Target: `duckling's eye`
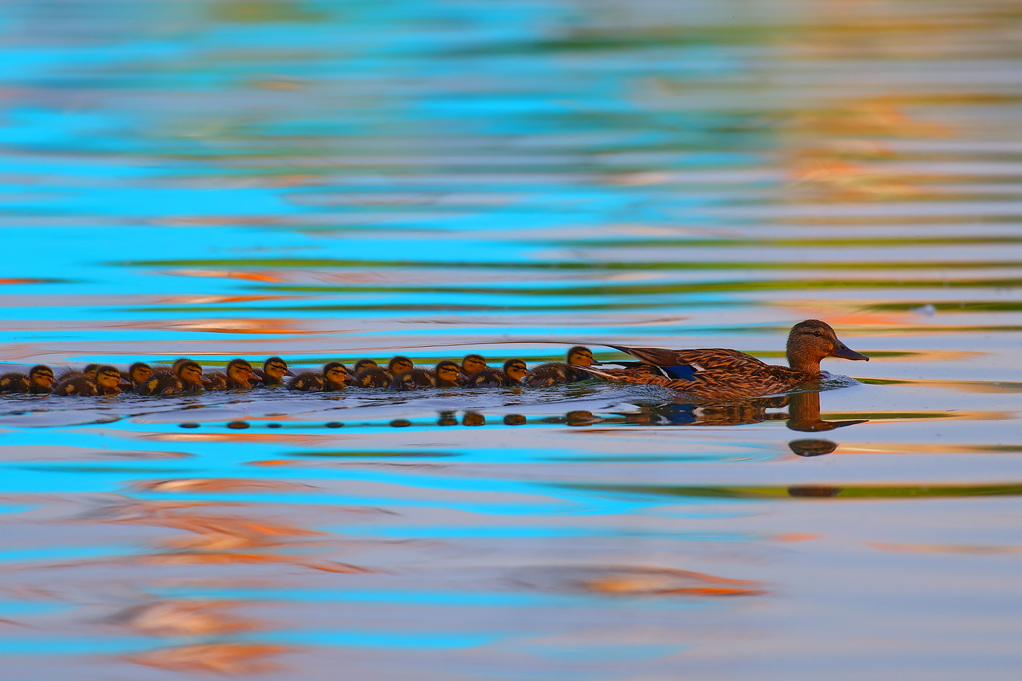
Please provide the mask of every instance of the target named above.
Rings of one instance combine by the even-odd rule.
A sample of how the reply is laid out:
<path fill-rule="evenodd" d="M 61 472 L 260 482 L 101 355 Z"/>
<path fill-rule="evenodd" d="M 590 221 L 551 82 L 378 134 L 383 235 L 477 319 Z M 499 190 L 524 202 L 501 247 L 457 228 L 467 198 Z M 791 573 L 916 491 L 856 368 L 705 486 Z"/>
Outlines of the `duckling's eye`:
<path fill-rule="evenodd" d="M 822 336 L 821 332 L 817 331 L 812 332 L 812 334 L 816 337 L 822 337 Z"/>

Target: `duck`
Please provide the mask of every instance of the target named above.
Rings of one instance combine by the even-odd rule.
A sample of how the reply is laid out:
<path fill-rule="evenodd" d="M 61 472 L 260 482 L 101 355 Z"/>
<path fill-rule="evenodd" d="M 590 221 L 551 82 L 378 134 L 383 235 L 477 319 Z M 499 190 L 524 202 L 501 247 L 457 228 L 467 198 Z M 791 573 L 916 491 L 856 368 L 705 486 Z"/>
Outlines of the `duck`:
<path fill-rule="evenodd" d="M 602 364 L 595 366 L 575 366 L 582 371 L 611 381 L 662 386 L 700 401 L 740 400 L 782 393 L 822 378 L 820 363 L 826 356 L 858 361 L 869 361 L 868 356 L 850 349 L 840 340 L 832 327 L 821 320 L 805 320 L 794 325 L 789 333 L 786 346 L 787 367 L 767 364 L 749 355 L 736 350 L 719 348 L 678 350 L 612 345 L 608 346 L 637 358 L 640 362 L 627 362 L 618 367 Z"/>
<path fill-rule="evenodd" d="M 354 374 L 353 379 L 354 385 L 365 388 L 377 388 L 388 387 L 393 384 L 394 376 L 387 370 L 378 366 L 366 366 Z"/>
<path fill-rule="evenodd" d="M 89 376 L 84 372 L 78 375 L 69 377 L 58 384 L 54 390 L 54 394 L 65 396 L 83 396 L 112 395 L 121 393 L 124 387 L 131 385 L 123 377 L 118 369 L 109 365 L 97 365 L 93 376 Z"/>
<path fill-rule="evenodd" d="M 395 375 L 390 387 L 396 390 L 413 390 L 423 388 L 431 388 L 437 386 L 436 375 L 431 371 L 420 368 L 414 368 L 403 373 Z"/>
<path fill-rule="evenodd" d="M 594 365 L 593 352 L 586 346 L 573 346 L 566 354 L 566 362 L 550 362 L 538 365 L 532 369 L 533 375 L 527 378 L 525 383 L 532 387 L 546 387 L 557 384 L 572 383 L 593 377 L 580 368 Z"/>
<path fill-rule="evenodd" d="M 461 371 L 465 376 L 470 378 L 475 374 L 484 369 L 489 368 L 487 361 L 484 357 L 478 354 L 468 354 L 462 359 L 461 366 Z"/>
<path fill-rule="evenodd" d="M 451 360 L 441 360 L 436 366 L 433 372 L 436 380 L 437 387 L 460 387 L 467 381 L 468 377 L 462 370 L 463 362 L 461 366 L 457 363 Z"/>
<path fill-rule="evenodd" d="M 250 389 L 255 378 L 251 364 L 246 360 L 239 358 L 235 358 L 228 363 L 223 372 L 219 371 L 210 372 L 205 375 L 204 380 L 206 390 L 219 391 L 227 390 Z"/>
<path fill-rule="evenodd" d="M 393 377 L 410 371 L 415 368 L 413 361 L 408 357 L 398 355 L 400 356 L 394 356 L 388 363 L 387 369 Z"/>
<path fill-rule="evenodd" d="M 137 389 L 139 385 L 143 384 L 151 377 L 154 372 L 153 368 L 149 365 L 143 362 L 135 362 L 129 366 L 127 373 L 127 378 L 132 384 L 133 388 Z"/>
<path fill-rule="evenodd" d="M 277 356 L 273 356 L 265 360 L 262 369 L 254 369 L 253 371 L 259 387 L 276 387 L 283 386 L 285 376 L 293 376 L 294 374 L 289 368 L 285 360 Z"/>
<path fill-rule="evenodd" d="M 351 372 L 352 374 L 356 373 L 364 368 L 370 368 L 377 367 L 378 363 L 372 359 L 359 359 L 353 366 Z"/>
<path fill-rule="evenodd" d="M 192 394 L 205 391 L 202 368 L 196 361 L 185 359 L 180 359 L 173 364 L 176 369 L 160 368 L 154 371 L 149 378 L 135 388 L 135 394 L 148 396 L 161 395 Z"/>
<path fill-rule="evenodd" d="M 523 360 L 513 357 L 505 362 L 502 370 L 489 367 L 477 372 L 466 380 L 466 387 L 472 388 L 477 387 L 492 387 L 521 385 L 523 379 L 532 375 Z"/>
<path fill-rule="evenodd" d="M 16 372 L 11 372 L 0 375 L 0 393 L 18 393 L 41 394 L 51 393 L 55 382 L 53 369 L 45 365 L 37 365 L 30 368 L 27 374 Z"/>
<path fill-rule="evenodd" d="M 351 379 L 346 366 L 340 362 L 329 362 L 323 366 L 321 372 L 305 371 L 296 374 L 286 386 L 290 390 L 305 392 L 327 392 L 345 390 Z"/>

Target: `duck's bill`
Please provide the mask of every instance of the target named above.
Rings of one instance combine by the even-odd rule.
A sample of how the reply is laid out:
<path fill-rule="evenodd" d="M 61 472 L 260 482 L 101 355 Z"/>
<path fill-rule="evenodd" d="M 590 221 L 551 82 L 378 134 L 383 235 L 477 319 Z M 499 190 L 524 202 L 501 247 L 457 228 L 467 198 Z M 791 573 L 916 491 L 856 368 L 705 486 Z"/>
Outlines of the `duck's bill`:
<path fill-rule="evenodd" d="M 839 342 L 831 353 L 831 356 L 852 360 L 860 360 L 869 361 L 869 357 L 863 354 L 850 349 L 842 343 Z"/>

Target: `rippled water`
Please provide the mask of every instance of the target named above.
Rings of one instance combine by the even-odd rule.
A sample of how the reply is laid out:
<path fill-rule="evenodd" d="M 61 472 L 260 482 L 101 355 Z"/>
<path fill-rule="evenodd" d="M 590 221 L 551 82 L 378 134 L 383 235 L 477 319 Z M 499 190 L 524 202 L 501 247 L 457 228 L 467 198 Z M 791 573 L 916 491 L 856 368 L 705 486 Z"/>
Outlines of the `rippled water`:
<path fill-rule="evenodd" d="M 569 343 L 586 342 L 604 359 L 620 356 L 599 342 L 668 347 L 733 347 L 782 362 L 785 332 L 798 319 L 825 318 L 870 364 L 828 360 L 826 389 L 741 405 L 692 408 L 659 389 L 592 382 L 557 388 L 294 395 L 268 390 L 177 399 L 0 397 L 0 649 L 7 679 L 171 679 L 217 675 L 298 679 L 560 679 L 788 678 L 1015 679 L 1022 658 L 1020 352 L 1022 348 L 1022 10 L 1015 1 L 659 1 L 395 2 L 16 0 L 4 4 L 0 169 L 3 179 L 0 358 L 13 364 L 166 361 L 185 354 L 207 363 L 280 355 L 296 366 L 405 354 L 423 362 L 479 351 L 491 358 L 560 359 Z"/>

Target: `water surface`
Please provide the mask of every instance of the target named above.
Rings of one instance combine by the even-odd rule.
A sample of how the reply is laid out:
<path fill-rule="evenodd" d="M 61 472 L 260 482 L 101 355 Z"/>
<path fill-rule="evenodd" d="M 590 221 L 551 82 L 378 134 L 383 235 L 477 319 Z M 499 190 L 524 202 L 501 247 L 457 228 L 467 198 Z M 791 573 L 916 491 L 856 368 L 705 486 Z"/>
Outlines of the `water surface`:
<path fill-rule="evenodd" d="M 1022 343 L 1022 136 L 1022 10 L 1008 0 L 836 2 L 389 2 L 80 0 L 5 4 L 0 173 L 3 178 L 0 359 L 16 365 L 157 362 L 187 355 L 209 364 L 279 355 L 298 367 L 403 353 L 425 363 L 478 350 L 491 359 L 557 360 L 573 342 L 589 343 L 601 359 L 620 356 L 599 342 L 668 347 L 733 347 L 780 363 L 787 329 L 799 319 L 824 318 L 870 363 L 825 362 L 835 377 L 816 390 L 743 405 L 692 407 L 659 389 L 590 383 L 552 388 L 294 395 L 270 390 L 171 399 L 15 397 L 0 398 L 0 627 L 0 652 L 11 679 L 291 678 L 502 679 L 833 678 L 1014 679 L 1021 660 L 1019 362 Z"/>

